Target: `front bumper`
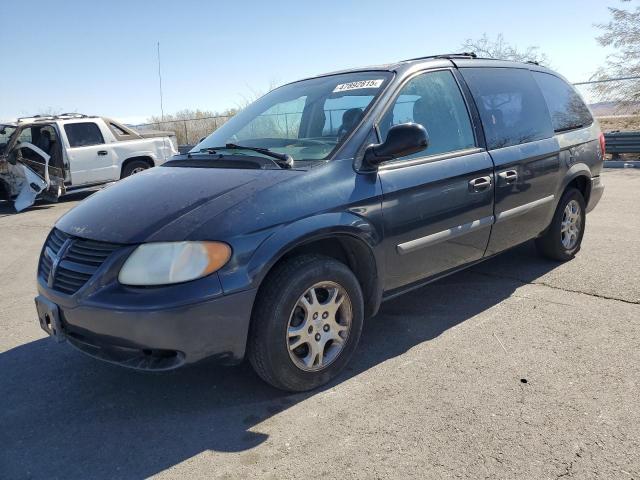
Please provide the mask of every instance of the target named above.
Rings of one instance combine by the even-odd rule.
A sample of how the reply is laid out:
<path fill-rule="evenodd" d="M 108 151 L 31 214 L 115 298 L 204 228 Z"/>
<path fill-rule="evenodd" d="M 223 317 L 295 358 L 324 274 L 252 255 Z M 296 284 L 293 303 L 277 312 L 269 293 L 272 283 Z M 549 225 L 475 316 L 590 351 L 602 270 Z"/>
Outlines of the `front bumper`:
<path fill-rule="evenodd" d="M 592 177 L 591 182 L 591 188 L 589 196 L 589 200 L 586 209 L 587 213 L 593 210 L 596 206 L 602 197 L 604 190 L 604 186 L 601 181 L 601 176 Z"/>
<path fill-rule="evenodd" d="M 56 305 L 63 334 L 70 344 L 85 353 L 105 361 L 140 370 L 169 370 L 210 357 L 226 364 L 234 364 L 240 362 L 244 356 L 255 290 L 249 290 L 223 296 L 217 274 L 203 279 L 178 285 L 158 288 L 134 289 L 114 283 L 99 285 L 99 279 L 91 281 L 74 295 L 65 295 L 49 288 L 42 278 L 38 278 L 38 290 L 40 295 Z"/>

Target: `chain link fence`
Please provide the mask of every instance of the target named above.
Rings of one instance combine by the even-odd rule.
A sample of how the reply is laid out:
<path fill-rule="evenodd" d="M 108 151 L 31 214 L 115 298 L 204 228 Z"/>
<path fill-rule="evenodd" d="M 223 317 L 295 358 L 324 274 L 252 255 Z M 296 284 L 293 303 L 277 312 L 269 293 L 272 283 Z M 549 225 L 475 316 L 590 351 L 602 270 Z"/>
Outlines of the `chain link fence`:
<path fill-rule="evenodd" d="M 175 133 L 179 145 L 195 145 L 201 139 L 216 130 L 232 117 L 228 115 L 220 115 L 218 116 L 213 116 L 184 119 L 177 119 L 132 125 L 133 128 L 141 132 L 151 130 L 162 130 L 171 131 Z"/>

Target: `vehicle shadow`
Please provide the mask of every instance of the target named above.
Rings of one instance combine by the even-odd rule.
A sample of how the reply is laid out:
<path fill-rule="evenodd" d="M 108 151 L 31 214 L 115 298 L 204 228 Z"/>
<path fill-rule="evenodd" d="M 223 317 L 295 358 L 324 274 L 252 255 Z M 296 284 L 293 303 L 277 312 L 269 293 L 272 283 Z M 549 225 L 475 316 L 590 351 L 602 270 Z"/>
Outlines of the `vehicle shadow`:
<path fill-rule="evenodd" d="M 49 202 L 42 200 L 37 200 L 35 204 L 27 208 L 21 212 L 17 212 L 13 206 L 13 203 L 6 201 L 0 201 L 0 216 L 16 215 L 25 212 L 41 210 L 46 210 L 53 207 L 56 203 Z M 82 200 L 87 197 L 96 192 L 98 190 L 90 190 L 81 192 L 68 194 L 59 199 L 58 203 L 63 203 Z"/>
<path fill-rule="evenodd" d="M 21 212 L 17 212 L 13 206 L 13 204 L 5 201 L 1 201 L 0 204 L 0 217 L 16 215 L 23 212 L 29 211 L 46 210 L 53 206 L 50 204 L 39 204 L 37 203 L 26 209 Z"/>
<path fill-rule="evenodd" d="M 269 436 L 260 432 L 260 422 L 315 395 L 318 391 L 299 394 L 290 394 L 273 389 L 262 382 L 246 363 L 237 367 L 218 367 L 202 364 L 167 374 L 143 374 L 104 364 L 77 353 L 69 347 L 43 338 L 0 354 L 0 443 L 0 470 L 4 478 L 139 478 L 153 475 L 205 451 L 238 452 L 249 450 L 265 441 Z M 491 260 L 473 270 L 459 273 L 385 303 L 379 314 L 366 322 L 360 346 L 350 368 L 325 389 L 330 388 L 436 337 L 448 329 L 500 303 L 525 282 L 530 282 L 558 265 L 533 255 L 530 245 L 524 245 Z M 509 267 L 513 278 L 486 276 L 481 270 L 502 271 Z"/>

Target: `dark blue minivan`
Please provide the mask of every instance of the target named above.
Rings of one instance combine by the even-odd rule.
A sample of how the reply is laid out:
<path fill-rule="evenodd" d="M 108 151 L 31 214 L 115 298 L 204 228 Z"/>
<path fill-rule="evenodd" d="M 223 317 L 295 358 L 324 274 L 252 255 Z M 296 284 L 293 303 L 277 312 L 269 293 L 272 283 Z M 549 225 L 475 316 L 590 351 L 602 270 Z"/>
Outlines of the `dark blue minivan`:
<path fill-rule="evenodd" d="M 381 302 L 534 238 L 541 253 L 560 262 L 571 259 L 580 249 L 587 214 L 600 199 L 604 141 L 599 128 L 578 93 L 559 75 L 538 65 L 476 58 L 472 53 L 419 58 L 386 65 L 327 74 L 281 86 L 254 102 L 184 155 L 100 191 L 63 216 L 47 238 L 39 261 L 37 309 L 41 325 L 51 335 L 99 359 L 142 370 L 169 370 L 207 358 L 235 364 L 246 356 L 262 378 L 278 388 L 294 391 L 313 389 L 339 374 L 354 354 L 365 319 L 377 313 Z"/>

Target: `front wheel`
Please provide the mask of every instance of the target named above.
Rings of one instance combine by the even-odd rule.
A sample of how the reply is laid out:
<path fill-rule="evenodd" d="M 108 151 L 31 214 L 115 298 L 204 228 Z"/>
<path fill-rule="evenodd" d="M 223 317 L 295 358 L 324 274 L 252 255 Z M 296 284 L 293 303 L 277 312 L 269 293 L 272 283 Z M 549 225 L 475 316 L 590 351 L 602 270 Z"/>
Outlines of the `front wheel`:
<path fill-rule="evenodd" d="M 248 354 L 251 364 L 261 378 L 277 388 L 289 391 L 303 391 L 315 388 L 328 382 L 342 371 L 353 355 L 358 343 L 363 323 L 363 296 L 359 282 L 351 270 L 344 264 L 332 258 L 318 255 L 305 255 L 290 259 L 277 266 L 265 281 L 257 299 L 253 315 Z"/>
<path fill-rule="evenodd" d="M 550 226 L 544 234 L 536 240 L 536 245 L 540 253 L 551 259 L 561 261 L 571 260 L 580 249 L 585 228 L 586 216 L 585 201 L 581 192 L 576 189 L 569 189 L 563 195 L 558 205 Z"/>

